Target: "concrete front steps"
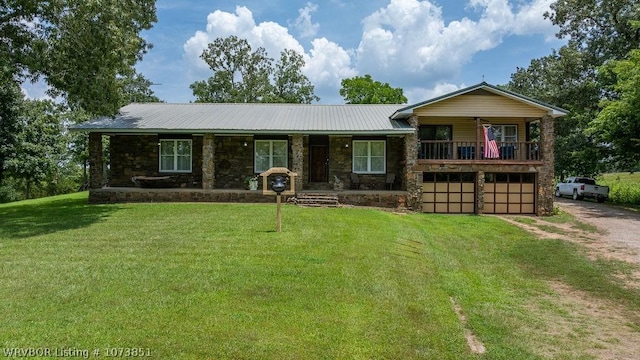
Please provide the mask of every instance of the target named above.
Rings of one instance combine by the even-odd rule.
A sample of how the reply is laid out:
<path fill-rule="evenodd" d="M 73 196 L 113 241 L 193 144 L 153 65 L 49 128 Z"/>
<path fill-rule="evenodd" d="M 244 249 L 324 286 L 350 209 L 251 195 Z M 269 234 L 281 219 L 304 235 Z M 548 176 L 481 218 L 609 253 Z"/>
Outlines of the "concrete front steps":
<path fill-rule="evenodd" d="M 298 193 L 295 200 L 295 203 L 300 206 L 315 207 L 338 207 L 339 205 L 338 195 L 333 193 L 311 193 L 305 192 L 303 193 Z"/>

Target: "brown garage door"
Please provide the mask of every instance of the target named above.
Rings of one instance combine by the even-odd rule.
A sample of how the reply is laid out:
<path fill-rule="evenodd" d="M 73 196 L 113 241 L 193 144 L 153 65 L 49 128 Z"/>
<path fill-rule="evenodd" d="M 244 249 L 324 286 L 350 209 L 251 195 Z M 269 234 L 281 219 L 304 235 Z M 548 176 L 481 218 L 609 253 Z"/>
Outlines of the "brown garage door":
<path fill-rule="evenodd" d="M 475 189 L 475 173 L 423 173 L 423 180 L 422 211 L 430 213 L 475 213 L 475 200 L 476 196 Z"/>
<path fill-rule="evenodd" d="M 484 204 L 484 213 L 509 214 L 535 214 L 535 181 L 536 177 L 534 173 L 485 173 Z"/>

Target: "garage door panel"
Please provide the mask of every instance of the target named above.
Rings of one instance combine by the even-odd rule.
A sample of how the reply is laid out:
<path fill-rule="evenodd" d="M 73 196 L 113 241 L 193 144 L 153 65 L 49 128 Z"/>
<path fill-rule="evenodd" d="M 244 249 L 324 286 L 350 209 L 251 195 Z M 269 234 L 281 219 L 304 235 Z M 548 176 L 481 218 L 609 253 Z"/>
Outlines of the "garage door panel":
<path fill-rule="evenodd" d="M 508 196 L 508 202 L 511 203 L 520 203 L 521 201 L 521 194 L 519 193 L 509 193 Z"/>
<path fill-rule="evenodd" d="M 422 199 L 423 202 L 427 202 L 431 203 L 435 202 L 435 194 L 431 192 L 432 193 L 423 192 Z"/>
<path fill-rule="evenodd" d="M 446 203 L 436 203 L 435 206 L 435 212 L 440 213 L 447 213 L 448 211 L 448 207 Z"/>
<path fill-rule="evenodd" d="M 475 203 L 475 194 L 463 193 L 462 196 L 462 202 L 465 203 Z"/>
<path fill-rule="evenodd" d="M 462 203 L 462 213 L 474 213 L 475 209 L 475 207 L 473 203 Z"/>
<path fill-rule="evenodd" d="M 435 186 L 435 191 L 439 193 L 442 192 L 447 192 L 448 190 L 448 183 L 436 183 Z"/>
<path fill-rule="evenodd" d="M 534 204 L 522 204 L 522 213 L 531 214 L 535 213 Z"/>
<path fill-rule="evenodd" d="M 435 212 L 435 207 L 433 203 L 423 203 L 422 206 L 422 211 L 427 213 L 431 213 Z"/>
<path fill-rule="evenodd" d="M 485 184 L 484 209 L 484 213 L 503 213 L 518 214 L 520 213 L 531 214 L 535 213 L 535 202 L 536 198 L 535 187 L 535 183 L 530 183 L 535 180 L 534 174 L 524 174 L 514 173 L 510 174 L 500 173 L 487 173 L 486 178 L 490 181 Z"/>
<path fill-rule="evenodd" d="M 432 173 L 427 176 L 425 172 L 423 187 L 422 202 L 423 200 L 422 212 L 451 213 L 475 213 L 475 174 L 471 173 L 441 173 L 435 176 Z"/>

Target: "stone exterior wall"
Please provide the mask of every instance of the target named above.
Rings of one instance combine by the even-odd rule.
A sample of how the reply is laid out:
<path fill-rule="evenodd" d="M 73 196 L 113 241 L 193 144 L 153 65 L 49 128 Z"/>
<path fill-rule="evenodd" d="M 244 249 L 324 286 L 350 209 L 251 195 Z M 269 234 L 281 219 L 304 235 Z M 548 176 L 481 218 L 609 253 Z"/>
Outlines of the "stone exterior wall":
<path fill-rule="evenodd" d="M 202 157 L 202 188 L 208 190 L 214 189 L 215 183 L 215 135 L 211 134 L 206 134 L 203 136 Z"/>
<path fill-rule="evenodd" d="M 176 176 L 175 187 L 201 187 L 202 177 L 202 136 L 196 136 L 191 137 L 164 135 L 160 138 L 158 135 L 119 135 L 110 137 L 110 173 L 109 186 L 120 187 L 134 186 L 131 179 L 134 176 L 165 176 L 169 175 Z M 166 139 L 183 138 L 192 139 L 192 173 L 173 173 L 159 172 L 159 148 L 158 143 L 161 138 Z"/>
<path fill-rule="evenodd" d="M 547 116 L 541 119 L 540 128 L 540 139 L 542 154 L 541 153 L 543 164 L 539 172 L 537 193 L 538 191 L 538 208 L 537 215 L 542 216 L 553 215 L 554 211 L 554 162 L 554 118 Z"/>
<path fill-rule="evenodd" d="M 102 133 L 89 133 L 89 174 L 90 172 L 89 187 L 92 189 L 97 189 L 102 187 L 105 180 L 103 174 L 103 168 L 104 164 L 103 160 L 102 141 Z"/>
<path fill-rule="evenodd" d="M 216 156 L 215 163 L 215 188 L 220 189 L 245 189 L 245 179 L 255 174 L 253 165 L 254 155 L 254 144 L 252 136 L 215 136 L 215 152 Z M 244 146 L 245 142 L 247 146 Z"/>

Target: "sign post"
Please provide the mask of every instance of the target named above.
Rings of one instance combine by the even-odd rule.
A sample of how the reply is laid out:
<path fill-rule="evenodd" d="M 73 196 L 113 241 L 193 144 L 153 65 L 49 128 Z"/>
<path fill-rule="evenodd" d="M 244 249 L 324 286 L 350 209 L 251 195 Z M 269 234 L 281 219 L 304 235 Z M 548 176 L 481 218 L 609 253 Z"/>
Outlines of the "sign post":
<path fill-rule="evenodd" d="M 279 234 L 281 231 L 281 195 L 295 195 L 295 177 L 297 174 L 292 172 L 286 168 L 271 168 L 259 175 L 263 177 L 263 195 L 276 195 L 277 210 L 276 215 L 276 229 Z M 269 187 L 267 183 L 268 176 L 274 174 L 283 174 L 289 178 L 289 181 L 282 176 L 276 176 Z M 287 181 L 291 184 L 290 190 L 286 191 Z"/>

